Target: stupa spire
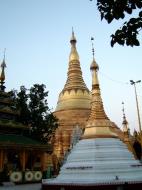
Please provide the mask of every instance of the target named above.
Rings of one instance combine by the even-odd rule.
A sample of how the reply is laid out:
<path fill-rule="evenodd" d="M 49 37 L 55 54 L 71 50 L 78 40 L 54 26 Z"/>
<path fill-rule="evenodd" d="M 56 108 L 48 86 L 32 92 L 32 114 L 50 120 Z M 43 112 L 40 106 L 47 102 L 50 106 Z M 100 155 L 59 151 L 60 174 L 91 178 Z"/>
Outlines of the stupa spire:
<path fill-rule="evenodd" d="M 77 41 L 74 32 L 73 28 L 72 30 L 72 33 L 70 41 L 71 46 L 71 50 L 69 56 L 69 63 L 67 75 L 67 79 L 63 89 L 60 94 L 58 102 L 56 109 L 57 112 L 57 110 L 73 108 L 85 108 L 90 109 L 90 92 L 87 87 L 83 79 L 81 70 L 79 57 L 76 46 Z"/>
<path fill-rule="evenodd" d="M 108 121 L 108 118 L 104 110 L 103 104 L 101 96 L 100 87 L 99 83 L 98 76 L 99 67 L 95 60 L 94 55 L 94 50 L 93 41 L 92 43 L 92 48 L 93 60 L 91 64 L 90 69 L 92 73 L 92 94 L 91 109 L 91 113 L 89 119 L 90 120 L 103 119 L 107 119 Z M 95 38 L 91 38 L 92 42 L 94 39 Z"/>
<path fill-rule="evenodd" d="M 3 60 L 1 64 L 1 68 L 0 81 L 0 90 L 3 91 L 4 91 L 5 87 L 4 85 L 5 81 L 4 83 L 5 79 L 5 70 L 6 66 L 5 59 L 5 51 L 7 50 L 4 50 L 4 55 Z"/>
<path fill-rule="evenodd" d="M 93 42 L 94 38 L 91 38 L 92 44 L 92 48 L 93 60 L 91 64 L 90 69 L 92 73 L 92 95 L 91 106 L 91 110 L 89 118 L 87 122 L 87 127 L 86 125 L 85 131 L 83 137 L 84 138 L 103 137 L 116 137 L 117 135 L 112 132 L 110 128 L 111 127 L 113 126 L 112 122 L 110 121 L 105 112 L 104 109 L 102 100 L 101 95 L 100 87 L 98 77 L 98 73 L 99 67 L 95 60 L 94 55 L 94 46 Z"/>
<path fill-rule="evenodd" d="M 79 57 L 76 47 L 76 42 L 77 42 L 74 32 L 73 27 L 72 30 L 72 35 L 70 40 L 71 46 L 71 50 L 69 58 L 69 62 L 71 63 L 75 61 L 76 62 L 77 61 L 78 62 L 79 61 Z"/>
<path fill-rule="evenodd" d="M 122 102 L 123 108 L 122 107 L 123 117 L 123 121 L 122 123 L 123 127 L 124 139 L 125 142 L 129 141 L 129 136 L 130 130 L 129 132 L 128 122 L 126 118 L 125 113 L 124 102 Z"/>
<path fill-rule="evenodd" d="M 123 108 L 122 107 L 123 117 L 123 123 L 122 121 L 123 128 L 123 132 L 129 131 L 128 130 L 128 123 L 126 119 L 124 106 L 124 102 L 122 102 Z"/>
<path fill-rule="evenodd" d="M 87 90 L 89 91 L 86 86 L 86 84 L 85 84 L 82 76 L 82 72 L 80 66 L 79 56 L 76 48 L 76 44 L 77 42 L 73 29 L 72 30 L 72 35 L 70 40 L 71 46 L 71 51 L 69 57 L 69 65 L 68 69 L 67 80 L 63 90 L 64 91 L 70 89 L 68 90 L 75 89 L 80 89 Z"/>

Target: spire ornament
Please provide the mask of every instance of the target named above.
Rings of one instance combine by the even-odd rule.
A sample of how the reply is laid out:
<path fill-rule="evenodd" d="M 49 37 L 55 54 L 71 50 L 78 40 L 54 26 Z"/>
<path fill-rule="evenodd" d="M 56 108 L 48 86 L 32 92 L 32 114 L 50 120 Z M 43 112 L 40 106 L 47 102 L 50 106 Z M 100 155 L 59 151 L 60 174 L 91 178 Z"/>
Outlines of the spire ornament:
<path fill-rule="evenodd" d="M 129 142 L 130 138 L 129 140 L 130 133 L 130 129 L 129 129 L 127 120 L 125 114 L 124 102 L 122 102 L 122 106 L 123 118 L 123 123 L 122 121 L 123 128 L 124 138 L 124 142 Z"/>
<path fill-rule="evenodd" d="M 59 96 L 58 103 L 56 109 L 56 111 L 67 109 L 85 108 L 90 109 L 90 92 L 85 83 L 83 79 L 82 72 L 81 70 L 79 57 L 76 46 L 77 41 L 75 36 L 73 28 L 72 27 L 72 32 L 70 41 L 71 45 L 71 49 L 69 57 L 69 62 L 67 75 L 67 79 L 63 89 L 60 94 Z"/>
<path fill-rule="evenodd" d="M 4 91 L 6 87 L 4 85 L 5 81 L 4 83 L 5 79 L 5 70 L 6 66 L 5 59 L 5 53 L 6 49 L 4 49 L 4 55 L 3 60 L 1 64 L 1 69 L 0 82 L 0 90 L 3 91 Z"/>
<path fill-rule="evenodd" d="M 91 37 L 92 46 L 92 50 L 93 60 L 90 66 L 90 70 L 92 73 L 92 89 L 96 86 L 94 85 L 99 85 L 98 76 L 97 78 L 97 73 L 99 69 L 99 67 L 95 60 L 94 55 L 94 51 L 95 53 L 94 48 L 94 42 L 93 44 L 94 39 L 95 38 Z"/>
<path fill-rule="evenodd" d="M 71 46 L 71 50 L 69 58 L 69 63 L 72 64 L 78 62 L 79 62 L 79 57 L 76 47 L 76 45 L 77 41 L 72 27 L 72 35 L 70 40 Z"/>
<path fill-rule="evenodd" d="M 72 26 L 72 35 L 70 41 L 71 45 L 72 43 L 76 43 L 77 41 L 75 37 L 74 31 Z"/>
<path fill-rule="evenodd" d="M 94 42 L 94 37 L 91 37 L 92 47 L 93 61 L 94 59 L 94 45 L 93 40 Z"/>
<path fill-rule="evenodd" d="M 89 92 L 89 90 L 87 88 L 82 76 L 82 72 L 80 66 L 79 56 L 76 48 L 76 42 L 77 42 L 73 29 L 72 30 L 72 36 L 70 41 L 71 45 L 71 51 L 69 57 L 69 64 L 67 80 L 65 85 L 63 91 L 75 89 L 86 90 Z"/>
<path fill-rule="evenodd" d="M 129 130 L 128 126 L 128 122 L 126 118 L 124 104 L 124 102 L 122 102 L 122 106 L 123 118 L 123 122 L 122 123 L 123 127 L 123 131 L 124 133 L 127 132 L 127 134 Z"/>

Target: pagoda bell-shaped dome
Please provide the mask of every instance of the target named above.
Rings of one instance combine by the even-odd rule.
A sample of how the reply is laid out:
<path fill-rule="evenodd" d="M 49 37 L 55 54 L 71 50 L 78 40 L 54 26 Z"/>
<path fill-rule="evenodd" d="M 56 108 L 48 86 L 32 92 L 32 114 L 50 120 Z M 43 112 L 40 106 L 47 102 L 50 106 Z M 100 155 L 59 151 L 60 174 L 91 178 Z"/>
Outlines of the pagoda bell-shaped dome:
<path fill-rule="evenodd" d="M 72 35 L 70 40 L 71 46 L 71 51 L 69 57 L 69 64 L 67 76 L 67 80 L 63 89 L 59 95 L 59 96 L 56 109 L 55 111 L 67 110 L 72 109 L 90 109 L 91 94 L 86 85 L 83 79 L 80 65 L 79 56 L 76 48 L 76 44 L 77 40 L 76 39 L 73 31 L 72 30 Z"/>

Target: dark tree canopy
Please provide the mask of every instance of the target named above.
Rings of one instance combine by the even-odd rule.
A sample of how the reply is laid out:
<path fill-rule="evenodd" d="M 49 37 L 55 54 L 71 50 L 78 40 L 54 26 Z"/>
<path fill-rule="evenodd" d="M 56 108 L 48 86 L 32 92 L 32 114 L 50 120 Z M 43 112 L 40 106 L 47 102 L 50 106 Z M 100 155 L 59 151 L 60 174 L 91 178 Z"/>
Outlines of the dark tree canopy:
<path fill-rule="evenodd" d="M 16 98 L 16 106 L 20 113 L 19 118 L 18 116 L 18 121 L 24 124 L 24 125 L 28 125 L 30 120 L 30 111 L 28 107 L 28 101 L 29 97 L 28 97 L 29 95 L 27 93 L 27 89 L 23 86 L 20 87 L 20 92 L 17 93 Z"/>
<path fill-rule="evenodd" d="M 115 19 L 117 20 L 125 18 L 126 14 L 132 14 L 137 8 L 137 10 L 142 8 L 142 0 L 97 0 L 97 6 L 101 16 L 101 20 L 104 19 L 109 23 L 110 23 Z M 142 28 L 142 11 L 139 11 L 138 14 L 139 15 L 135 18 L 132 17 L 131 19 L 123 23 L 123 25 L 120 29 L 116 30 L 115 34 L 112 34 L 111 37 L 111 46 L 113 47 L 115 43 L 122 45 L 126 44 L 128 46 L 139 46 L 140 44 L 139 39 L 138 41 L 138 36 Z"/>
<path fill-rule="evenodd" d="M 29 126 L 30 130 L 29 136 L 34 139 L 43 143 L 47 143 L 49 141 L 58 125 L 57 123 L 57 119 L 51 112 L 48 106 L 47 100 L 48 92 L 49 91 L 45 91 L 46 86 L 42 84 L 41 85 L 37 84 L 36 84 L 28 90 L 23 86 L 21 86 L 20 91 L 21 92 L 18 92 L 16 97 L 17 107 L 20 111 L 20 115 L 18 119 L 18 120 L 24 124 Z"/>

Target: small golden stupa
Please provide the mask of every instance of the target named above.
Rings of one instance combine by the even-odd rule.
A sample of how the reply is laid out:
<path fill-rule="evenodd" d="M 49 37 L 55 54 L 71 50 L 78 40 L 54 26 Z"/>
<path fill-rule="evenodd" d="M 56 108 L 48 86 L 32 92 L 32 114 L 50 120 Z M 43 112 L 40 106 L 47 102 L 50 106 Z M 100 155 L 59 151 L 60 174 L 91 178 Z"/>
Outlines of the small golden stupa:
<path fill-rule="evenodd" d="M 100 89 L 99 85 L 98 74 L 99 67 L 94 58 L 94 47 L 93 49 L 93 60 L 91 64 L 90 69 L 92 73 L 92 93 L 91 108 L 91 112 L 85 128 L 85 131 L 83 137 L 84 139 L 93 138 L 98 138 L 102 137 L 104 138 L 113 137 L 117 137 L 116 133 L 112 133 L 111 129 L 113 126 L 113 124 L 107 116 L 104 110 Z"/>

